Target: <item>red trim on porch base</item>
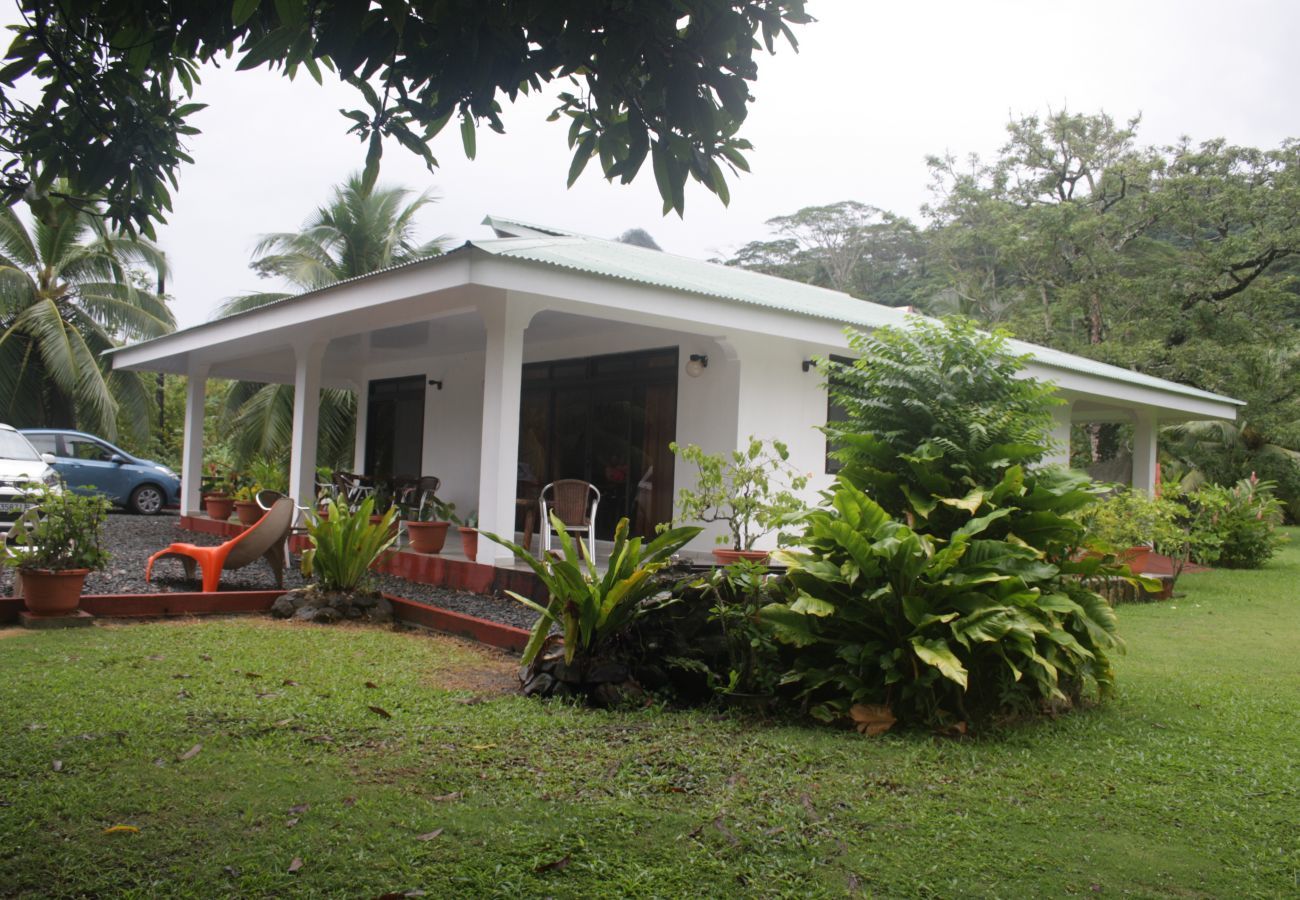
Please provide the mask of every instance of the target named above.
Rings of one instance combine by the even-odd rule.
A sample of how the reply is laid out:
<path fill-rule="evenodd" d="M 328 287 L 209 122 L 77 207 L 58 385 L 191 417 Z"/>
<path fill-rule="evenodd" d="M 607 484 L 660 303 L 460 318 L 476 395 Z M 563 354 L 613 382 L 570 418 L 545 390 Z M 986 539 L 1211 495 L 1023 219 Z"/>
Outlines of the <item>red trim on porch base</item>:
<path fill-rule="evenodd" d="M 433 630 L 471 639 L 480 643 L 507 650 L 521 651 L 526 645 L 531 633 L 523 629 L 440 608 L 410 601 L 388 593 L 382 595 L 393 604 L 395 618 L 403 622 L 419 625 Z"/>

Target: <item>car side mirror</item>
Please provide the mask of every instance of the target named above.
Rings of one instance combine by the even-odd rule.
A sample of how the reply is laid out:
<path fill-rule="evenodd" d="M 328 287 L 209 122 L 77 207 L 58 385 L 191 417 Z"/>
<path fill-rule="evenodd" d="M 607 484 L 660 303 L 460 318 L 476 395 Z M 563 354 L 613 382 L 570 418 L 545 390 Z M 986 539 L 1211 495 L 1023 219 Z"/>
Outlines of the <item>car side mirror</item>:
<path fill-rule="evenodd" d="M 127 462 L 126 458 L 119 454 L 115 453 L 109 456 L 108 462 L 118 465 L 122 465 Z"/>
<path fill-rule="evenodd" d="M 47 452 L 42 452 L 39 457 L 48 465 L 53 465 L 57 462 L 57 458 L 53 453 Z"/>

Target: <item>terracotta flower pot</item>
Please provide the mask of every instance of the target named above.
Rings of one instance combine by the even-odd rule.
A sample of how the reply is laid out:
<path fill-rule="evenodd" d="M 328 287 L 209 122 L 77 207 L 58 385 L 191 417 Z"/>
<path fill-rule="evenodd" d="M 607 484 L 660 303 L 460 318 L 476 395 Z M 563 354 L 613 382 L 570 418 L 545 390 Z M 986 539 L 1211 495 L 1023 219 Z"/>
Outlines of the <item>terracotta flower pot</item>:
<path fill-rule="evenodd" d="M 729 565 L 742 559 L 759 563 L 766 563 L 770 556 L 770 551 L 750 550 L 740 550 L 717 548 L 712 551 L 715 560 L 722 565 Z"/>
<path fill-rule="evenodd" d="M 410 549 L 418 553 L 437 554 L 442 550 L 450 526 L 450 522 L 433 522 L 411 521 L 407 520 L 405 523 L 410 542 Z"/>
<path fill-rule="evenodd" d="M 459 527 L 458 530 L 460 534 L 463 554 L 471 562 L 475 561 L 477 555 L 478 539 L 478 533 L 475 528 L 467 527 Z"/>
<path fill-rule="evenodd" d="M 207 497 L 207 513 L 209 517 L 220 521 L 224 521 L 230 518 L 234 508 L 234 501 L 226 495 L 214 494 Z"/>
<path fill-rule="evenodd" d="M 250 526 L 256 524 L 265 513 L 255 501 L 235 501 L 234 504 L 235 511 L 239 521 L 246 526 Z"/>
<path fill-rule="evenodd" d="M 1135 546 L 1122 551 L 1117 554 L 1118 561 L 1128 566 L 1134 574 L 1142 574 L 1148 569 L 1153 552 L 1152 548 L 1144 546 Z"/>
<path fill-rule="evenodd" d="M 37 615 L 66 615 L 77 610 L 85 580 L 90 570 L 85 568 L 65 570 L 21 569 L 23 599 L 29 611 Z"/>

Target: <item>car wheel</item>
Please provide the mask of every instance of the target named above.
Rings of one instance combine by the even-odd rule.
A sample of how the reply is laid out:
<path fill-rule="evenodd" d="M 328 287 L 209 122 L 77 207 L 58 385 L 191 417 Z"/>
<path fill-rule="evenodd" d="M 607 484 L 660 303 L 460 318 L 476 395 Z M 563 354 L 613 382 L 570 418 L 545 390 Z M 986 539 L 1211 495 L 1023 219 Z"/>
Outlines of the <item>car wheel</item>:
<path fill-rule="evenodd" d="M 129 505 L 131 510 L 142 515 L 155 515 L 160 512 L 164 504 L 164 498 L 161 489 L 153 485 L 142 485 L 134 490 L 130 497 Z"/>

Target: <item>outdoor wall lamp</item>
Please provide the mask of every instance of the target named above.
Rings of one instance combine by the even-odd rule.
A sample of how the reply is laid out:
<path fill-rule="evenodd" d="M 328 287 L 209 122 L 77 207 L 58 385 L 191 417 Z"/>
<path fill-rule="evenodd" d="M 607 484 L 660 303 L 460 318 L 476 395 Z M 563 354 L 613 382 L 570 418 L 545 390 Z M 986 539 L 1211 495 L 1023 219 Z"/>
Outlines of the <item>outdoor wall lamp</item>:
<path fill-rule="evenodd" d="M 806 373 L 813 369 L 816 365 L 814 361 L 809 359 L 806 359 L 801 361 L 801 367 L 803 372 Z"/>
<path fill-rule="evenodd" d="M 698 377 L 708 365 L 708 356 L 705 354 L 691 354 L 685 368 L 686 373 L 692 377 Z"/>
<path fill-rule="evenodd" d="M 443 382 L 440 380 L 428 379 L 428 385 L 435 386 L 438 391 L 441 391 L 443 388 Z"/>

